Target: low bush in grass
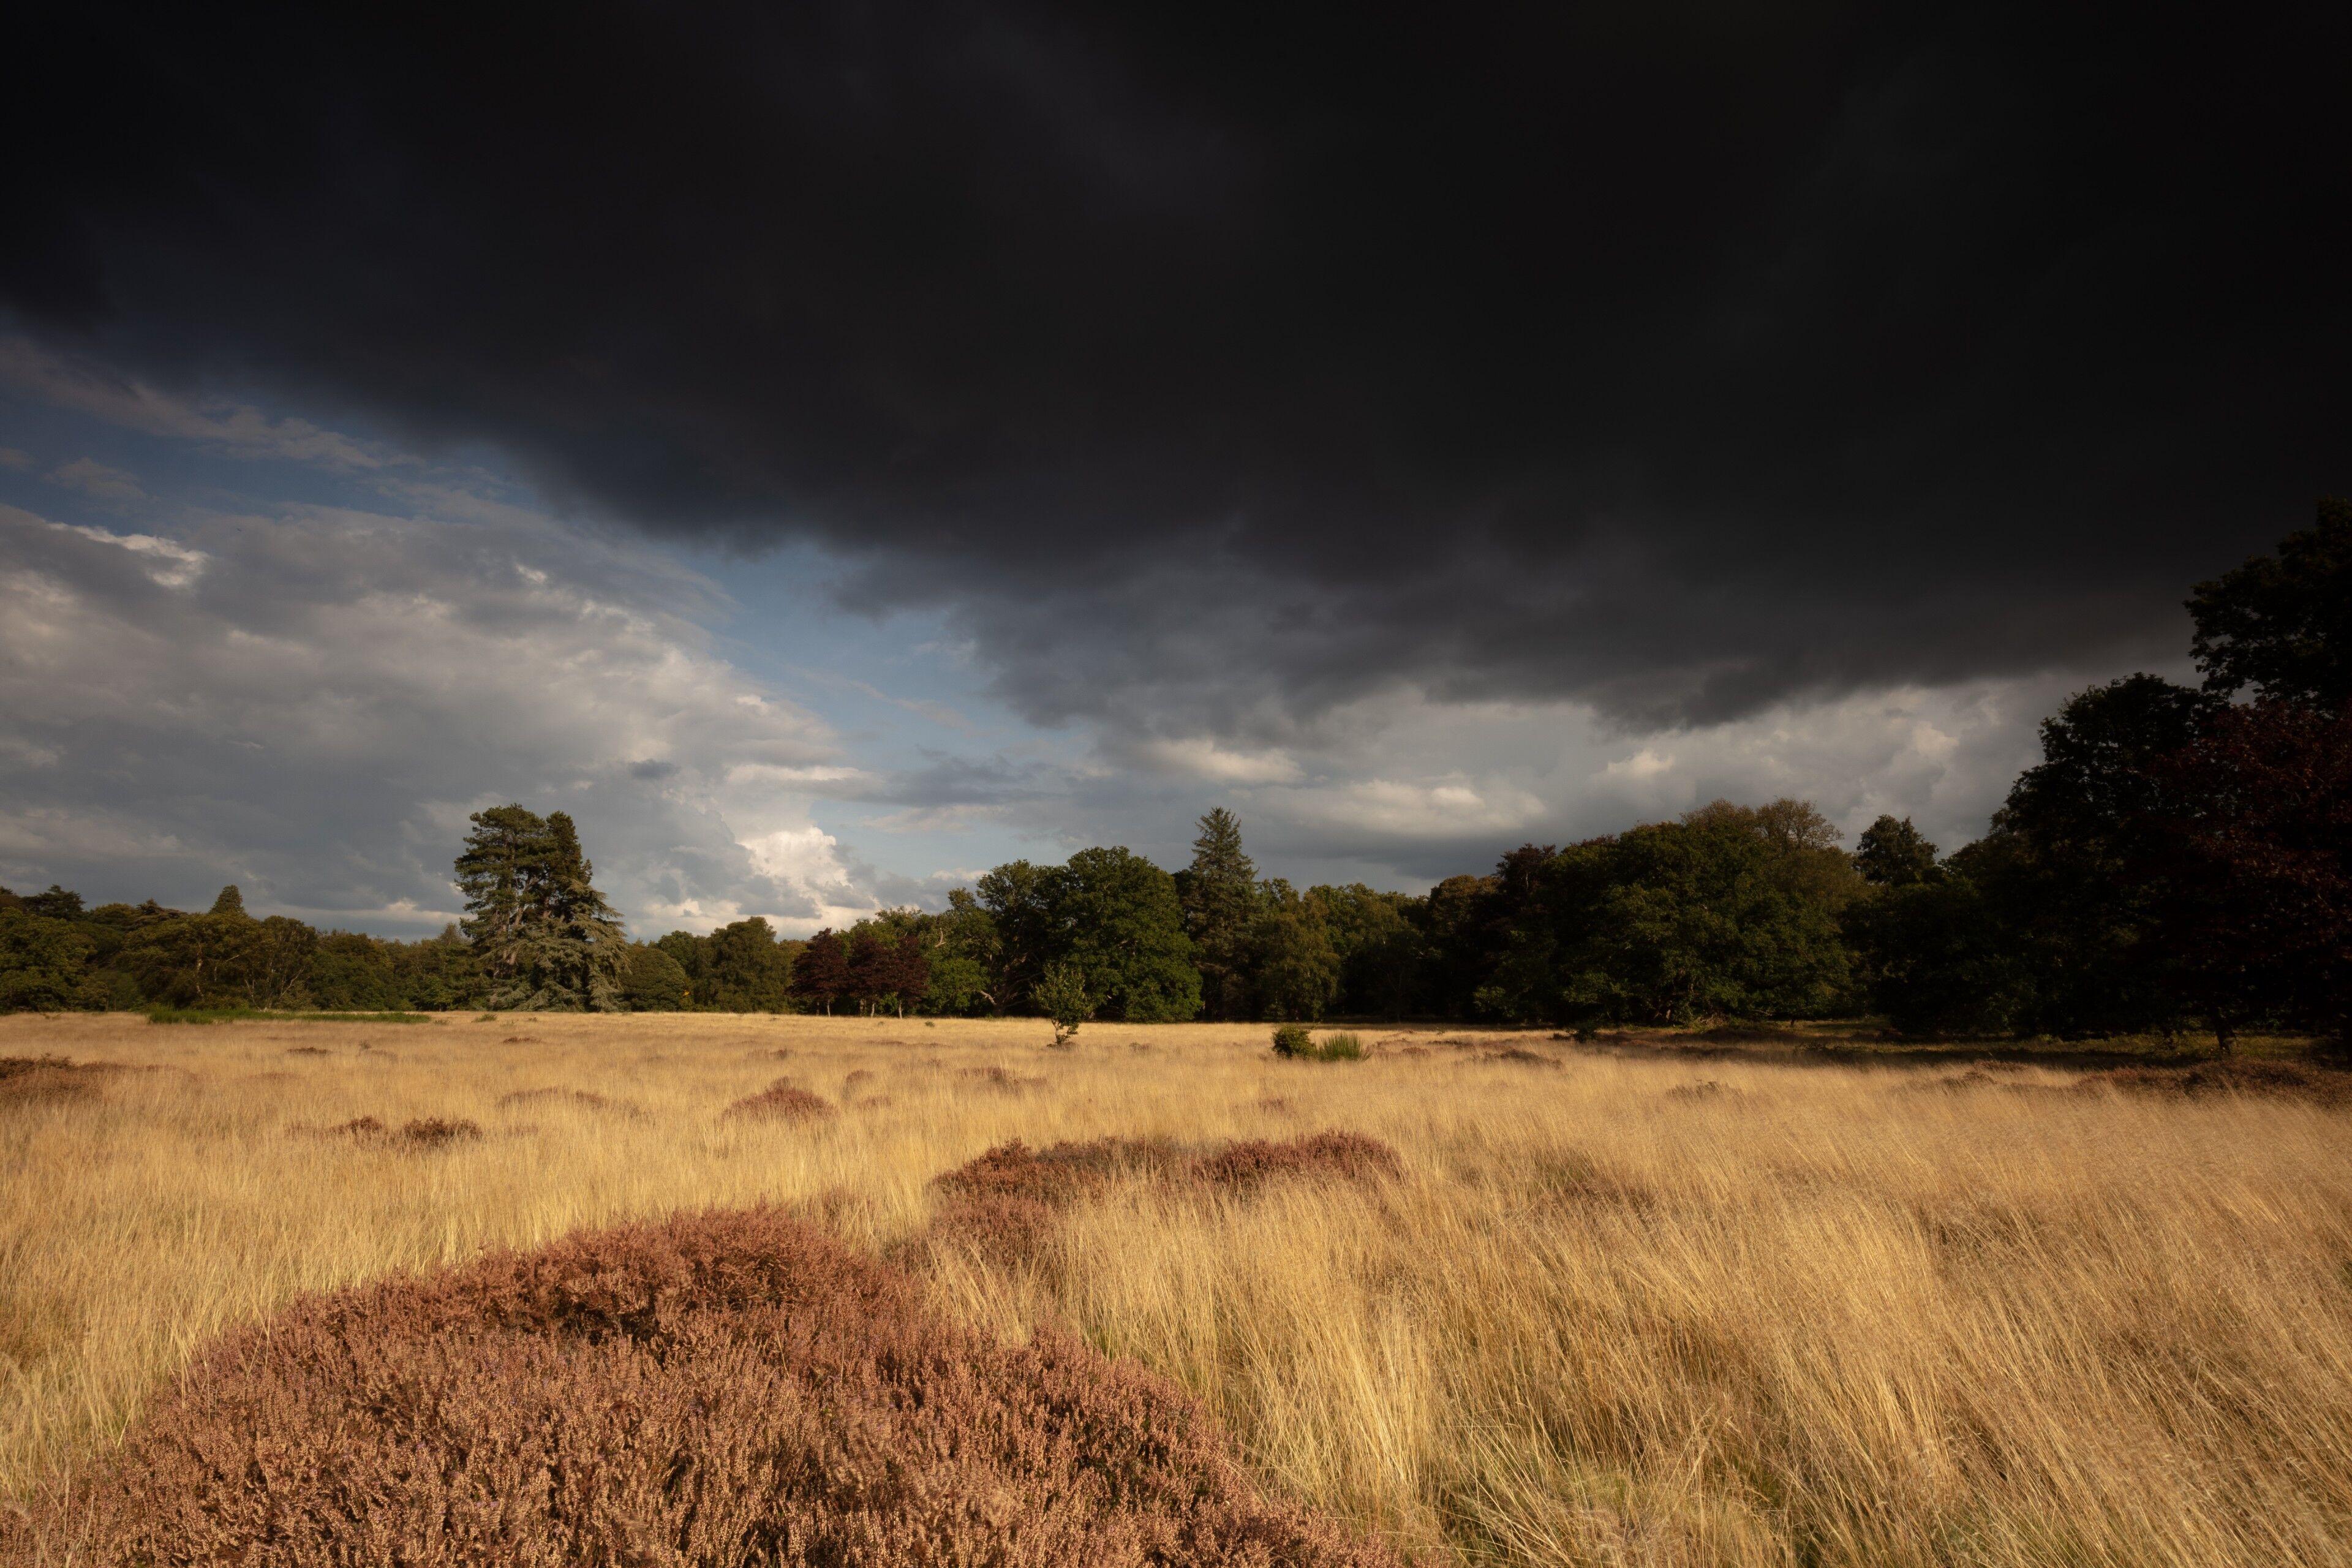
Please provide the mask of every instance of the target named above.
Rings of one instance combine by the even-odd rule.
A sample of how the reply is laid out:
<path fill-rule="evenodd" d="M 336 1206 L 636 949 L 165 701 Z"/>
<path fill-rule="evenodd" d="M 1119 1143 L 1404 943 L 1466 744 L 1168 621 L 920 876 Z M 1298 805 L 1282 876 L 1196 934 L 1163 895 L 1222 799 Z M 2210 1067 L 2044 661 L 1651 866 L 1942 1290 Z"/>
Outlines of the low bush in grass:
<path fill-rule="evenodd" d="M 297 1127 L 294 1131 L 316 1136 L 344 1138 L 363 1145 L 390 1145 L 418 1149 L 441 1149 L 458 1142 L 480 1141 L 481 1128 L 470 1120 L 435 1118 L 412 1120 L 394 1131 L 374 1116 L 363 1116 L 324 1129 Z"/>
<path fill-rule="evenodd" d="M 788 1079 L 779 1079 L 759 1093 L 738 1100 L 728 1108 L 727 1117 L 761 1121 L 802 1121 L 829 1118 L 835 1114 L 835 1106 L 822 1098 L 796 1086 Z"/>
<path fill-rule="evenodd" d="M 97 1079 L 106 1072 L 120 1070 L 108 1064 L 76 1064 L 63 1056 L 47 1054 L 36 1057 L 0 1057 L 0 1105 L 29 1103 L 85 1097 L 95 1091 Z"/>
<path fill-rule="evenodd" d="M 1318 1060 L 1360 1060 L 1363 1054 L 1360 1038 L 1352 1033 L 1332 1033 L 1317 1041 L 1310 1029 L 1302 1025 L 1287 1024 L 1276 1027 L 1273 1037 L 1273 1048 L 1276 1055 L 1286 1058 Z"/>
<path fill-rule="evenodd" d="M 579 1563 L 997 1564 L 1006 1568 L 1133 1568 L 1181 1563 L 1206 1568 L 1394 1568 L 1394 1558 L 1306 1509 L 1258 1494 L 1192 1398 L 1174 1384 L 1050 1330 L 1016 1347 L 951 1321 L 907 1277 L 774 1210 L 700 1215 L 565 1240 L 538 1252 L 312 1297 L 213 1346 L 76 1495 L 34 1513 L 0 1510 L 0 1560 L 92 1564 L 239 1563 L 262 1568 L 331 1563 L 439 1568 Z"/>
<path fill-rule="evenodd" d="M 1019 1266 L 1036 1257 L 1056 1226 L 1059 1212 L 1123 1179 L 1145 1182 L 1173 1196 L 1246 1193 L 1282 1178 L 1362 1184 L 1400 1176 L 1402 1163 L 1393 1150 L 1375 1138 L 1333 1130 L 1286 1142 L 1241 1141 L 1206 1153 L 1188 1153 L 1169 1141 L 1107 1138 L 1033 1150 L 1018 1140 L 991 1149 L 964 1165 L 934 1178 L 932 1184 L 946 1194 L 920 1247 L 947 1243 L 1003 1266 Z"/>
<path fill-rule="evenodd" d="M 147 1019 L 152 1024 L 217 1024 L 241 1021 L 394 1024 L 425 1024 L 433 1021 L 431 1014 L 401 1012 L 294 1012 L 257 1009 L 244 1006 L 185 1008 L 160 1005 L 148 1009 Z"/>

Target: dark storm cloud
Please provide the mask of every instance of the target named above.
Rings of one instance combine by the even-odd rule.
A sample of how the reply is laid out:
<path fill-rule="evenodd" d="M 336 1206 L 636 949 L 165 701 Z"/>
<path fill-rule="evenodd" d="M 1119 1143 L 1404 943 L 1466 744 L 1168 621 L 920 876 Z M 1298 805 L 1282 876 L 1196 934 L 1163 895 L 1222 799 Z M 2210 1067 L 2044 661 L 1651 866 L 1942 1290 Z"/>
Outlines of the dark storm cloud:
<path fill-rule="evenodd" d="M 1432 11 L 892 4 L 468 13 L 49 9 L 18 36 L 40 84 L 2 109 L 20 155 L 0 277 L 22 320 L 49 341 L 153 374 L 272 388 L 426 441 L 499 443 L 569 504 L 677 532 L 816 539 L 855 558 L 854 602 L 946 605 L 1031 716 L 1091 715 L 1138 730 L 1277 730 L 1400 679 L 1444 696 L 1581 696 L 1634 721 L 1724 718 L 1788 696 L 2174 654 L 2184 587 L 2303 520 L 2315 490 L 2348 488 L 2343 12 L 2333 8 L 1646 5 Z"/>

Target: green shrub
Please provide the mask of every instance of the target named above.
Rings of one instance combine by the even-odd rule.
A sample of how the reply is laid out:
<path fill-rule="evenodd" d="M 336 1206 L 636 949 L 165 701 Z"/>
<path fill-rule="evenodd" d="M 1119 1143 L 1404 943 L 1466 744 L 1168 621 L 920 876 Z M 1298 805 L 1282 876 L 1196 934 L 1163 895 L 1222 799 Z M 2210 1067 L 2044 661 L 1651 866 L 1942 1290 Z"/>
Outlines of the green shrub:
<path fill-rule="evenodd" d="M 1065 1046 L 1077 1031 L 1082 1023 L 1093 1017 L 1097 1002 L 1088 993 L 1085 975 L 1072 964 L 1047 964 L 1042 979 L 1033 992 L 1033 1001 L 1052 1024 L 1054 1034 L 1053 1045 L 1057 1047 Z"/>
<path fill-rule="evenodd" d="M 1327 1060 L 1355 1060 L 1362 1058 L 1361 1043 L 1354 1034 L 1334 1033 L 1318 1042 L 1305 1025 L 1286 1024 L 1278 1026 L 1274 1032 L 1273 1047 L 1277 1056 L 1297 1059 Z"/>

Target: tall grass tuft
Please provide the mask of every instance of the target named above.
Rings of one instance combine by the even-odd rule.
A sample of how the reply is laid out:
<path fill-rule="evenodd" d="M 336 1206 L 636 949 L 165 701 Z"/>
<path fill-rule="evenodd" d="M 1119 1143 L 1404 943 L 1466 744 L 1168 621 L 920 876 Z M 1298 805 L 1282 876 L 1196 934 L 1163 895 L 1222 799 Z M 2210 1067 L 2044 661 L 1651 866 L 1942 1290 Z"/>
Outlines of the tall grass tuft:
<path fill-rule="evenodd" d="M 1276 1055 L 1286 1058 L 1331 1061 L 1361 1059 L 1363 1054 L 1360 1038 L 1352 1033 L 1335 1033 L 1328 1035 L 1318 1041 L 1306 1026 L 1286 1023 L 1276 1027 L 1273 1035 L 1273 1048 Z"/>

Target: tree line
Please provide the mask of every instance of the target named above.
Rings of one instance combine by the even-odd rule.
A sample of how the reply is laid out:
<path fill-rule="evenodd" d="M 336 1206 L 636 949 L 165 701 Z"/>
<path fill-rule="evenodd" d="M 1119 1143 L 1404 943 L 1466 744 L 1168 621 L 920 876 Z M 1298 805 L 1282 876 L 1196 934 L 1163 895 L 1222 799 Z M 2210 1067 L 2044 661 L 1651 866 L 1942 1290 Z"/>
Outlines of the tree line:
<path fill-rule="evenodd" d="M 1837 828 L 1806 802 L 1725 803 L 1566 847 L 1521 845 L 1485 874 L 1449 877 L 1420 895 L 1259 877 L 1234 815 L 1220 806 L 1201 818 L 1190 864 L 1170 872 L 1123 847 L 1088 847 L 1058 865 L 1013 860 L 950 894 L 945 910 L 894 909 L 802 941 L 781 940 L 762 918 L 633 942 L 600 892 L 571 818 L 509 805 L 477 814 L 454 870 L 467 916 L 436 938 L 405 943 L 248 915 L 232 887 L 205 914 L 0 889 L 0 1004 L 11 1007 L 204 1006 L 1053 1015 L 1058 1023 L 1423 1017 L 1596 1026 L 1876 1015 L 1907 1034 L 2063 1037 L 2206 1028 L 2222 1044 L 2256 1026 L 2311 1030 L 2343 1041 L 2352 1012 L 2352 505 L 2328 500 L 2314 526 L 2192 593 L 2194 689 L 2140 673 L 2077 693 L 2041 727 L 2042 760 L 2020 776 L 1984 837 L 1947 856 L 1905 819 L 1883 815 L 1846 850 Z"/>

